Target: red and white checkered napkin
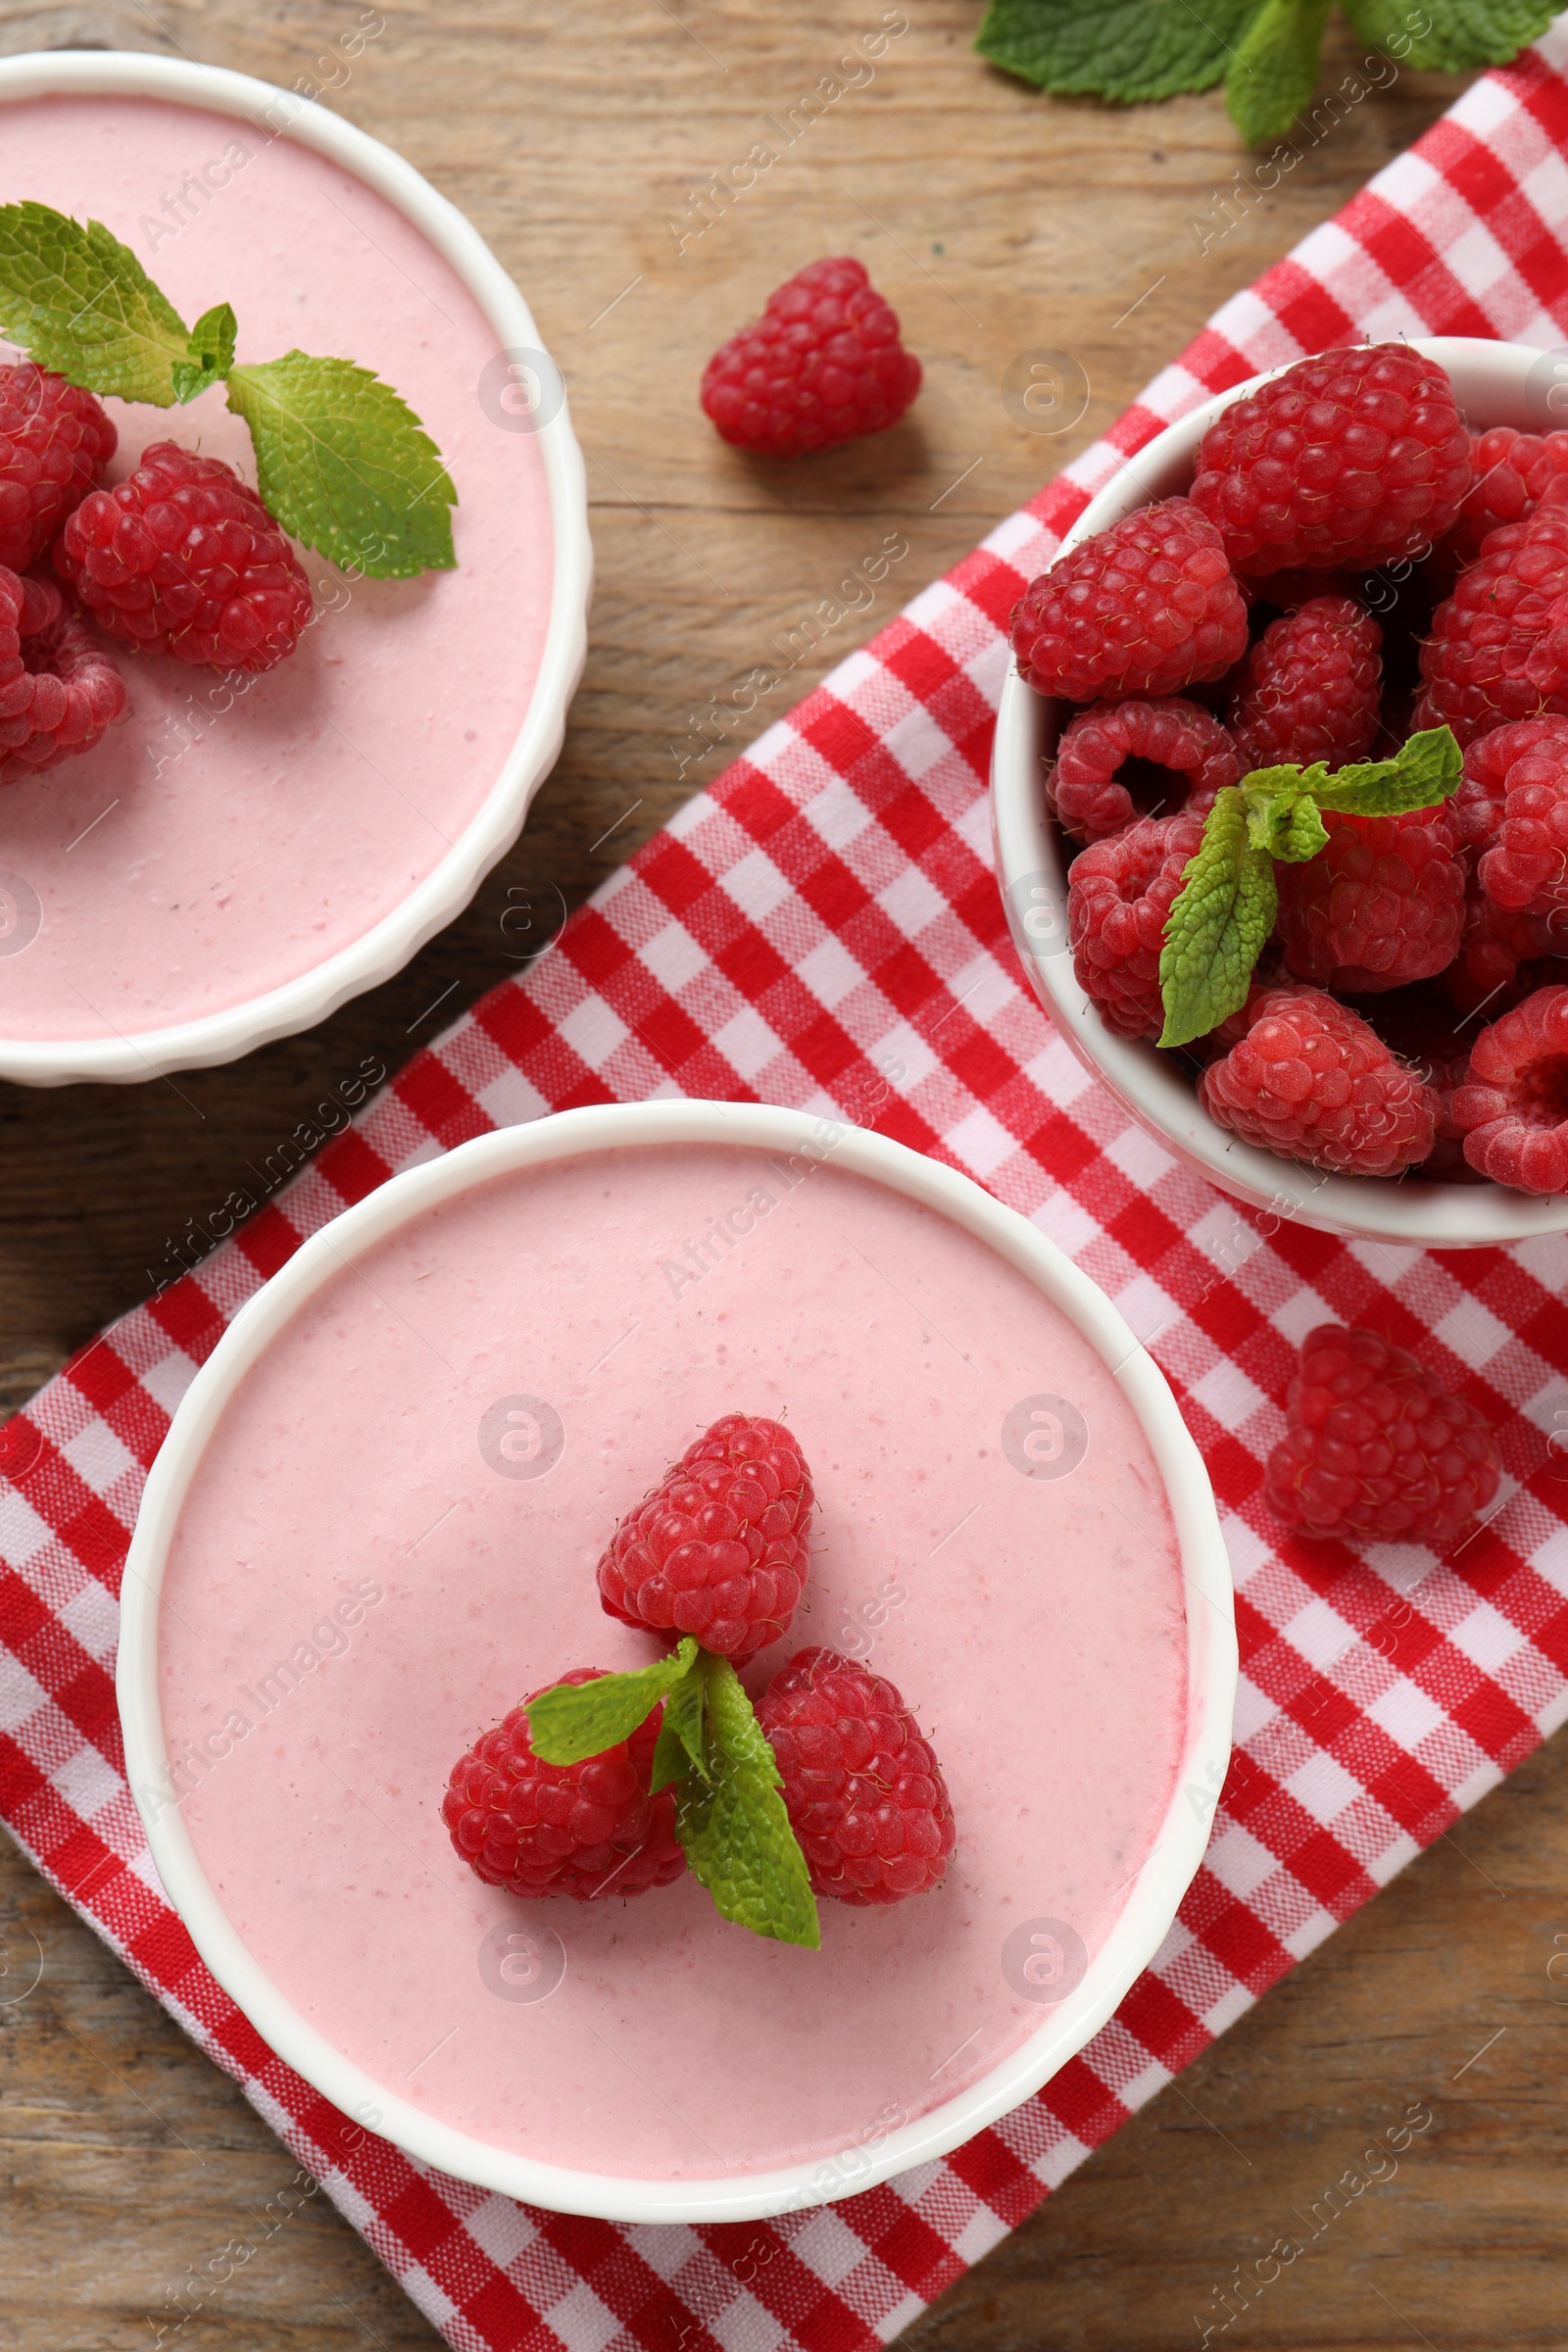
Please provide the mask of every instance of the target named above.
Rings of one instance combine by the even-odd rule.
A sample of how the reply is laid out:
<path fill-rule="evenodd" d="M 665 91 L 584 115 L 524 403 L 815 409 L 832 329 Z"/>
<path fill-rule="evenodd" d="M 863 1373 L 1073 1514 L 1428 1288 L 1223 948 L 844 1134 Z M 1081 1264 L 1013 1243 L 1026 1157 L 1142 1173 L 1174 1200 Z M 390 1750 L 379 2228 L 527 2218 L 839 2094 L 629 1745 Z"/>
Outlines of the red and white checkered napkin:
<path fill-rule="evenodd" d="M 1292 1224 L 1265 1238 L 1127 1120 L 1058 1042 L 1019 976 L 988 864 L 987 761 L 1009 607 L 1097 485 L 1168 420 L 1247 373 L 1356 333 L 1454 332 L 1568 344 L 1568 31 L 1485 78 L 1422 141 L 1217 318 L 1103 441 L 840 668 L 604 888 L 529 971 L 492 993 L 204 1266 L 112 1329 L 36 1397 L 0 1448 L 0 1810 L 28 1853 L 247 2093 L 456 2347 L 853 2352 L 892 2337 L 1195 2054 L 1568 1714 L 1568 1494 L 1547 1439 L 1568 1414 L 1567 1240 L 1448 1255 L 1341 1243 Z M 877 1124 L 970 1172 L 1051 1233 L 1109 1293 L 1168 1371 L 1214 1476 L 1236 1571 L 1243 1662 L 1237 1754 L 1206 1861 L 1156 1962 L 1104 2032 L 1037 2097 L 942 2163 L 777 2226 L 621 2228 L 531 2210 L 427 2172 L 347 2122 L 275 2058 L 204 1970 L 160 1890 L 123 1775 L 112 1682 L 118 1580 L 145 1473 L 182 1391 L 232 1312 L 310 1232 L 398 1169 L 491 1127 L 581 1102 L 678 1093 L 854 1110 L 894 1055 L 909 1073 Z M 1326 1317 L 1370 1321 L 1418 1352 L 1499 1422 L 1508 1475 L 1496 1516 L 1443 1561 L 1419 1549 L 1282 1545 L 1256 1492 L 1298 1340 Z"/>

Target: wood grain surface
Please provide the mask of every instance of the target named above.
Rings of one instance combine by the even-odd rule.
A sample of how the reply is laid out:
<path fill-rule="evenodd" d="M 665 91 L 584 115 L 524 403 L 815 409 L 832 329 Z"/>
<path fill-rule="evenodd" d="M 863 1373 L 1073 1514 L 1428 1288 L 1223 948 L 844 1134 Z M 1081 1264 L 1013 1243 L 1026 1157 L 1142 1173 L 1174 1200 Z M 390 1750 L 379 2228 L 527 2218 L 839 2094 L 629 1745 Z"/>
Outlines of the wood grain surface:
<path fill-rule="evenodd" d="M 84 1338 L 168 1271 L 175 1244 L 368 1054 L 394 1065 L 515 964 L 520 907 L 540 939 L 745 740 L 704 717 L 893 531 L 910 550 L 873 597 L 802 656 L 773 700 L 780 710 L 1090 439 L 1204 318 L 1429 124 L 1459 84 L 1412 75 L 1338 114 L 1276 189 L 1255 186 L 1217 95 L 1124 112 L 1036 98 L 972 56 L 980 1 L 463 0 L 451 5 L 132 0 L 126 6 L 0 7 L 0 48 L 130 45 L 328 87 L 324 102 L 399 149 L 468 214 L 520 282 L 565 373 L 588 466 L 598 567 L 591 658 L 563 757 L 515 852 L 405 974 L 314 1031 L 228 1068 L 132 1088 L 0 1093 L 0 1410 L 21 1402 Z M 1568 1932 L 1568 1748 L 1544 1750 L 1242 2021 L 909 2332 L 921 2352 L 1159 2352 L 1211 2338 L 1232 2347 L 1563 2345 L 1565 2049 Z M 151 2344 L 178 2286 L 235 2240 L 259 2251 L 180 2332 L 182 2352 L 308 2352 L 438 2341 L 370 2253 L 318 2196 L 269 2225 L 295 2167 L 252 2110 L 0 1838 L 0 2345 L 16 2352 L 113 2352 Z M 859 254 L 899 310 L 928 376 L 912 417 L 880 440 L 786 469 L 724 450 L 694 404 L 703 360 L 789 271 L 826 251 Z M 1351 2203 L 1224 2333 L 1226 2281 L 1269 2250 L 1412 2104 L 1432 2114 L 1390 2177 Z M 1010 362 L 1043 348 L 1063 355 L 1064 409 L 1018 422 L 1001 389 Z M 840 60 L 894 24 L 885 53 L 825 110 L 802 105 Z M 727 202 L 700 196 L 764 141 L 778 161 Z M 341 36 L 383 22 L 345 75 Z M 1335 79 L 1354 59 L 1344 34 L 1330 37 Z"/>

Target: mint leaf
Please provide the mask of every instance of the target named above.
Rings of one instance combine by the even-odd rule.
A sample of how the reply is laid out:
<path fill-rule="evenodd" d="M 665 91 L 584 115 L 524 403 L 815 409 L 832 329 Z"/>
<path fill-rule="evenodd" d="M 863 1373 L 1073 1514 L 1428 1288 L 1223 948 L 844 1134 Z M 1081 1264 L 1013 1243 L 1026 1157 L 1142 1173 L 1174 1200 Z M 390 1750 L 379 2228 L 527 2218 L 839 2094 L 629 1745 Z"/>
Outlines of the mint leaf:
<path fill-rule="evenodd" d="M 401 577 L 456 565 L 449 510 L 458 498 L 434 443 L 399 394 L 370 371 L 344 360 L 291 352 L 275 362 L 232 368 L 228 377 L 228 406 L 247 420 L 255 446 L 261 498 L 289 533 L 335 563 L 376 577 Z"/>
<path fill-rule="evenodd" d="M 527 1703 L 527 1713 L 533 1752 L 547 1763 L 570 1766 L 622 1742 L 640 1727 L 659 1702 L 691 1672 L 699 1653 L 695 1637 L 686 1636 L 675 1651 L 644 1668 L 620 1674 L 602 1676 L 588 1683 L 557 1686 Z"/>
<path fill-rule="evenodd" d="M 1319 853 L 1327 844 L 1328 836 L 1310 789 L 1293 793 L 1288 790 L 1274 792 L 1255 800 L 1250 791 L 1246 792 L 1250 846 L 1266 852 L 1272 858 L 1301 863 Z"/>
<path fill-rule="evenodd" d="M 1551 0 L 1347 0 L 1346 12 L 1360 38 L 1415 70 L 1462 71 L 1479 65 L 1505 63 L 1544 32 L 1556 12 Z"/>
<path fill-rule="evenodd" d="M 1310 787 L 1320 808 L 1357 814 L 1394 814 L 1437 805 L 1450 797 L 1459 783 L 1463 757 L 1451 730 L 1446 725 L 1411 736 L 1393 760 L 1348 765 Z"/>
<path fill-rule="evenodd" d="M 729 1659 L 704 1652 L 698 1670 L 706 1684 L 708 1782 L 688 1770 L 677 1788 L 676 1830 L 693 1873 L 710 1891 L 721 1916 L 761 1936 L 811 1949 L 820 1948 L 819 1923 L 806 1863 L 783 1803 L 775 1759 Z"/>
<path fill-rule="evenodd" d="M 710 1777 L 703 1731 L 706 1679 L 698 1663 L 669 1689 L 653 1759 L 652 1789 L 655 1793 L 678 1781 L 690 1767 L 705 1781 Z"/>
<path fill-rule="evenodd" d="M 1222 789 L 1207 816 L 1200 846 L 1184 869 L 1183 888 L 1170 908 L 1160 959 L 1159 973 L 1165 1019 L 1159 1045 L 1176 1048 L 1205 1034 L 1246 1003 L 1252 969 L 1276 918 L 1277 897 L 1272 858 L 1250 840 L 1247 803 L 1241 788 Z"/>
<path fill-rule="evenodd" d="M 1040 87 L 1061 93 L 1089 93 L 1127 103 L 1163 99 L 1178 92 L 1204 90 L 1223 78 L 1248 21 L 1257 12 L 1259 0 L 1102 0 L 1088 7 L 1083 0 L 992 0 L 975 46 L 991 63 Z"/>
<path fill-rule="evenodd" d="M 172 377 L 176 398 L 183 405 L 225 376 L 233 363 L 237 323 L 232 308 L 225 302 L 206 312 L 198 319 L 188 338 L 188 358 L 175 364 Z"/>
<path fill-rule="evenodd" d="M 1330 0 L 1267 0 L 1244 31 L 1224 80 L 1228 110 L 1248 142 L 1254 145 L 1282 137 L 1310 103 L 1316 83 L 1322 39 L 1330 9 Z"/>
<path fill-rule="evenodd" d="M 28 201 L 0 207 L 0 336 L 26 350 L 35 363 L 93 392 L 163 407 L 175 404 L 174 369 L 189 359 L 187 329 L 132 253 L 100 222 L 81 223 L 45 206 Z"/>

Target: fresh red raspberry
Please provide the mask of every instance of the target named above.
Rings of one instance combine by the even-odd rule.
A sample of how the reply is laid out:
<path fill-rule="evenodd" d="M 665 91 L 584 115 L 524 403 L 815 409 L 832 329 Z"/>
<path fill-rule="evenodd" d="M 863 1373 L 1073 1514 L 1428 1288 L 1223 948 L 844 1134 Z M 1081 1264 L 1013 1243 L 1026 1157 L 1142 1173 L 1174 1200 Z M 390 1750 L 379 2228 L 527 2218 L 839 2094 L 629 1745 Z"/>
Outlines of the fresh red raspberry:
<path fill-rule="evenodd" d="M 1415 554 L 1449 530 L 1472 481 L 1470 443 L 1448 378 L 1440 367 L 1400 343 L 1330 351 L 1298 363 L 1273 381 L 1224 411 L 1201 441 L 1191 497 L 1220 528 L 1234 568 L 1256 577 L 1298 567 L 1368 568 Z"/>
<path fill-rule="evenodd" d="M 19 577 L 8 569 L 0 569 L 0 783 L 14 782 L 54 767 L 67 757 L 90 750 L 126 708 L 125 684 L 114 663 L 94 641 L 84 623 L 66 611 L 63 593 L 54 581 Z"/>
<path fill-rule="evenodd" d="M 1482 891 L 1473 873 L 1467 886 L 1465 916 L 1457 955 L 1440 981 L 1455 1009 L 1465 1016 L 1488 1008 L 1494 1020 L 1535 986 L 1527 969 L 1532 962 L 1568 946 L 1568 919 L 1501 909 Z"/>
<path fill-rule="evenodd" d="M 93 395 L 27 362 L 0 368 L 0 565 L 21 573 L 46 549 L 63 522 L 99 480 L 118 444 L 117 429 Z"/>
<path fill-rule="evenodd" d="M 920 389 L 921 363 L 901 346 L 898 316 L 870 284 L 864 266 L 850 257 L 820 260 L 800 271 L 769 297 L 762 318 L 728 341 L 707 365 L 701 390 L 701 405 L 725 441 L 756 453 L 788 459 L 878 432 L 900 421 Z"/>
<path fill-rule="evenodd" d="M 1294 976 L 1345 994 L 1372 993 L 1438 974 L 1450 964 L 1459 949 L 1465 907 L 1466 864 L 1455 822 L 1441 806 L 1394 815 L 1365 816 L 1324 811 L 1327 846 L 1304 863 L 1276 866 L 1280 910 L 1277 928 L 1287 968 Z"/>
<path fill-rule="evenodd" d="M 1129 1038 L 1157 1038 L 1164 1024 L 1158 971 L 1166 922 L 1187 865 L 1201 842 L 1202 820 L 1184 811 L 1167 818 L 1138 820 L 1114 838 L 1092 845 L 1072 862 L 1068 888 L 1068 928 L 1076 977 L 1113 1034 Z"/>
<path fill-rule="evenodd" d="M 1303 1536 L 1444 1544 L 1468 1527 L 1494 1497 L 1500 1479 L 1492 1428 L 1474 1404 L 1452 1396 L 1411 1353 L 1371 1331 L 1329 1324 L 1313 1330 L 1302 1344 L 1300 1365 L 1287 1389 L 1287 1432 L 1272 1450 L 1265 1470 L 1264 1499 L 1278 1517 Z"/>
<path fill-rule="evenodd" d="M 144 650 L 227 670 L 266 671 L 293 651 L 313 612 L 309 581 L 286 537 L 255 493 L 224 464 L 163 441 L 147 449 L 133 474 L 114 489 L 91 492 L 71 515 L 54 549 L 54 563 L 103 628 Z"/>
<path fill-rule="evenodd" d="M 1495 1182 L 1537 1195 L 1568 1193 L 1568 985 L 1542 987 L 1476 1036 L 1466 1081 L 1452 1097 L 1451 1112 L 1465 1136 L 1465 1155 L 1472 1165 Z"/>
<path fill-rule="evenodd" d="M 1478 853 L 1478 879 L 1484 893 L 1500 910 L 1547 915 L 1568 908 L 1568 715 L 1523 721 L 1494 730 L 1467 748 L 1460 786 L 1453 805 L 1467 844 Z"/>
<path fill-rule="evenodd" d="M 890 1904 L 940 1886 L 955 1844 L 955 1823 L 949 1794 L 933 1751 L 894 1684 L 830 1649 L 814 1646 L 797 1653 L 773 1679 L 755 1711 L 778 1765 L 786 1807 L 817 1893 L 857 1905 Z"/>
<path fill-rule="evenodd" d="M 1430 1154 L 1435 1140 L 1437 1104 L 1431 1090 L 1396 1056 L 1358 1013 L 1317 989 L 1277 989 L 1264 1001 L 1246 1035 L 1223 1059 L 1205 1069 L 1199 1082 L 1200 1100 L 1218 1124 L 1251 1144 L 1327 1172 L 1383 1178 L 1398 1175 Z"/>
<path fill-rule="evenodd" d="M 1463 748 L 1496 727 L 1527 718 L 1568 711 L 1568 662 L 1535 660 L 1548 631 L 1564 617 L 1551 610 L 1568 587 L 1568 506 L 1542 504 L 1525 521 L 1505 525 L 1490 534 L 1477 561 L 1458 577 L 1452 595 L 1439 605 L 1420 654 L 1424 692 L 1414 719 L 1418 727 L 1448 723 Z"/>
<path fill-rule="evenodd" d="M 523 1897 L 564 1894 L 581 1901 L 639 1893 L 673 1882 L 686 1866 L 674 1830 L 674 1789 L 650 1795 L 654 1748 L 662 1715 L 662 1703 L 628 1740 L 572 1766 L 554 1766 L 534 1756 L 524 1701 L 476 1740 L 453 1768 L 441 1809 L 454 1848 L 482 1881 Z M 600 1678 L 605 1669 L 573 1669 L 559 1681 L 577 1685 Z"/>
<path fill-rule="evenodd" d="M 1144 762 L 1165 773 L 1152 780 L 1151 789 L 1191 815 L 1206 812 L 1219 790 L 1237 782 L 1241 769 L 1228 732 L 1214 715 L 1178 697 L 1098 704 L 1076 713 L 1061 736 L 1050 793 L 1062 826 L 1076 839 L 1087 843 L 1109 838 L 1142 814 L 1120 770 L 1126 761 Z"/>
<path fill-rule="evenodd" d="M 1462 503 L 1458 519 L 1446 538 L 1446 548 L 1461 568 L 1476 561 L 1491 530 L 1528 518 L 1544 497 L 1552 501 L 1560 491 L 1568 494 L 1568 431 L 1556 431 L 1541 436 L 1501 425 L 1471 437 L 1475 481 Z"/>
<path fill-rule="evenodd" d="M 1271 765 L 1324 763 L 1332 769 L 1366 758 L 1377 732 L 1382 682 L 1382 630 L 1369 613 L 1348 599 L 1320 597 L 1271 624 L 1251 650 L 1229 708 L 1228 722 L 1244 773 Z"/>
<path fill-rule="evenodd" d="M 625 1623 L 655 1631 L 694 1635 L 707 1649 L 744 1660 L 786 1633 L 808 1575 L 812 1486 L 800 1446 L 786 1426 L 768 1418 L 732 1413 L 714 1423 L 617 1529 L 597 1569 L 606 1612 Z"/>
<path fill-rule="evenodd" d="M 1011 643 L 1021 676 L 1041 692 L 1080 703 L 1116 695 L 1171 695 L 1195 683 L 1219 678 L 1247 651 L 1247 609 L 1226 561 L 1219 534 L 1188 499 L 1174 498 L 1137 511 L 1062 558 L 1031 583 L 1011 613 Z"/>

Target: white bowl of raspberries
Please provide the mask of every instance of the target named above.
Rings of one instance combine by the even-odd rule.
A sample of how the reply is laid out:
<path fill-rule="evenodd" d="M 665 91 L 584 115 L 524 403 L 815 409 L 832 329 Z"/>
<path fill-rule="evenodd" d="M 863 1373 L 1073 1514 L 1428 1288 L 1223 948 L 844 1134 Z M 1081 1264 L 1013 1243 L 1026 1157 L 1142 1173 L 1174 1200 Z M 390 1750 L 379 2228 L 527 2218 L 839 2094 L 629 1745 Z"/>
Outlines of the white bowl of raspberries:
<path fill-rule="evenodd" d="M 1446 338 L 1337 349 L 1240 384 L 1168 428 L 1100 492 L 1017 606 L 991 772 L 999 876 L 1013 936 L 1036 993 L 1076 1054 L 1176 1156 L 1248 1204 L 1331 1231 L 1436 1247 L 1486 1247 L 1568 1227 L 1568 362 L 1523 344 Z"/>

